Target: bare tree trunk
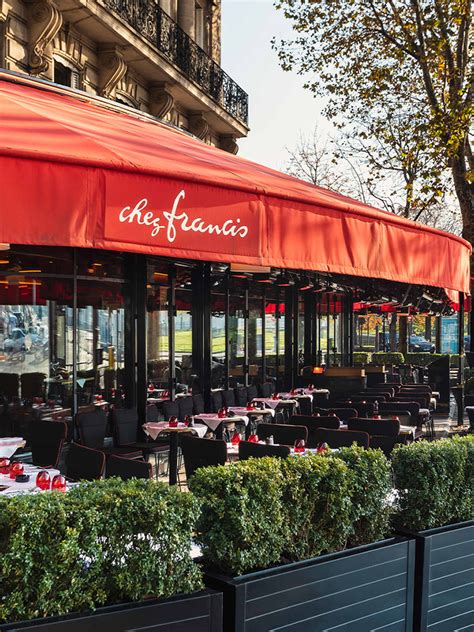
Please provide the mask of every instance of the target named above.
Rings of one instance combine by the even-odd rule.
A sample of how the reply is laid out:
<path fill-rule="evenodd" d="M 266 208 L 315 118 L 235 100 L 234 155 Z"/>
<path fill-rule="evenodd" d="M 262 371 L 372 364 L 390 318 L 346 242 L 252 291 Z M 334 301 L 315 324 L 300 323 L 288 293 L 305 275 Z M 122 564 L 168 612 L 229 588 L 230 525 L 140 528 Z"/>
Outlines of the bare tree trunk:
<path fill-rule="evenodd" d="M 408 316 L 399 316 L 399 338 L 398 351 L 405 355 L 408 351 Z"/>
<path fill-rule="evenodd" d="M 474 245 L 474 183 L 469 182 L 469 177 L 464 148 L 462 146 L 457 154 L 451 159 L 451 168 L 454 186 L 459 203 L 463 222 L 463 230 L 462 234 L 465 239 Z"/>

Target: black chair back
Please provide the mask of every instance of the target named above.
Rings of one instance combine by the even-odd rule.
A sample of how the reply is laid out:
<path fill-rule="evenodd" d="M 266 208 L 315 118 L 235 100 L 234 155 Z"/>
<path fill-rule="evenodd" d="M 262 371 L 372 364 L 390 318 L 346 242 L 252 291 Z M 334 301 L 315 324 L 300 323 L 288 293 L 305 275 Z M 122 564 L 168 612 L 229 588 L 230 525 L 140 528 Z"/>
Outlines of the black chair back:
<path fill-rule="evenodd" d="M 21 393 L 22 400 L 28 399 L 29 400 L 43 395 L 46 373 L 33 372 L 31 373 L 24 373 L 20 375 Z"/>
<path fill-rule="evenodd" d="M 402 385 L 399 391 L 400 394 L 405 393 L 417 392 L 432 395 L 432 390 L 431 386 L 423 384 L 418 384 L 414 385 Z"/>
<path fill-rule="evenodd" d="M 350 405 L 350 407 L 357 411 L 357 417 L 364 417 L 368 418 L 372 417 L 375 413 L 375 404 L 372 402 L 368 402 L 364 403 L 351 401 Z"/>
<path fill-rule="evenodd" d="M 396 415 L 399 413 L 404 414 L 408 411 L 410 415 L 410 420 L 409 425 L 416 426 L 418 423 L 418 419 L 420 408 L 419 403 L 411 401 L 402 401 L 396 400 L 385 403 L 379 404 L 379 414 L 383 415 L 385 414 Z"/>
<path fill-rule="evenodd" d="M 222 392 L 223 401 L 223 405 L 226 407 L 231 407 L 236 405 L 235 398 L 235 394 L 233 390 L 227 390 Z"/>
<path fill-rule="evenodd" d="M 136 409 L 113 409 L 113 422 L 115 442 L 116 446 L 124 446 L 132 444 L 137 441 L 138 421 L 138 414 Z"/>
<path fill-rule="evenodd" d="M 241 441 L 239 444 L 239 460 L 245 460 L 249 458 L 258 458 L 270 456 L 282 458 L 288 457 L 290 453 L 290 448 L 285 445 L 269 445 L 256 443 L 245 441 Z"/>
<path fill-rule="evenodd" d="M 67 423 L 60 421 L 37 421 L 32 424 L 31 446 L 32 458 L 33 464 L 40 467 L 49 467 L 56 468 L 59 462 L 60 456 L 67 433 Z"/>
<path fill-rule="evenodd" d="M 276 424 L 259 423 L 257 427 L 257 434 L 260 440 L 264 440 L 268 437 L 273 436 L 275 444 L 279 444 L 293 446 L 297 439 L 302 439 L 306 442 L 308 438 L 308 431 L 305 425 Z"/>
<path fill-rule="evenodd" d="M 236 388 L 234 389 L 236 405 L 239 406 L 246 406 L 248 401 L 247 396 L 247 389 L 242 387 L 240 388 Z"/>
<path fill-rule="evenodd" d="M 66 459 L 66 476 L 71 479 L 76 481 L 83 480 L 91 480 L 100 479 L 103 475 L 105 464 L 105 456 L 103 452 L 75 443 L 70 443 Z"/>
<path fill-rule="evenodd" d="M 378 403 L 386 401 L 387 397 L 386 393 L 377 392 L 370 395 L 366 394 L 351 395 L 349 398 L 351 402 L 368 402 L 373 403 L 378 402 Z"/>
<path fill-rule="evenodd" d="M 205 412 L 205 408 L 204 399 L 202 395 L 203 394 L 196 394 L 192 396 L 193 402 L 193 410 L 194 414 L 201 414 Z"/>
<path fill-rule="evenodd" d="M 367 448 L 369 447 L 370 439 L 368 433 L 345 430 L 335 430 L 323 428 L 318 428 L 315 432 L 314 436 L 317 443 L 318 444 L 326 442 L 330 448 L 349 447 L 354 443 L 362 447 Z"/>
<path fill-rule="evenodd" d="M 350 418 L 353 418 L 358 416 L 357 410 L 351 407 L 346 408 L 342 407 L 338 407 L 336 408 L 332 408 L 329 410 L 329 414 L 333 413 L 343 422 Z"/>
<path fill-rule="evenodd" d="M 157 422 L 159 419 L 158 409 L 156 405 L 154 404 L 148 404 L 146 408 L 146 421 L 149 422 Z"/>
<path fill-rule="evenodd" d="M 317 442 L 315 436 L 315 432 L 317 428 L 339 429 L 340 425 L 340 421 L 338 417 L 334 416 L 318 416 L 320 417 L 301 415 L 293 415 L 288 422 L 292 425 L 305 425 L 308 431 L 307 448 L 313 448 L 317 447 Z"/>
<path fill-rule="evenodd" d="M 78 413 L 76 418 L 81 442 L 83 446 L 94 449 L 103 448 L 107 422 L 107 416 L 104 410 L 99 409 L 92 411 Z"/>
<path fill-rule="evenodd" d="M 298 407 L 299 414 L 304 415 L 311 415 L 313 411 L 313 404 L 311 398 L 307 397 L 309 398 L 304 397 L 297 400 L 299 404 L 299 409 Z"/>
<path fill-rule="evenodd" d="M 366 432 L 371 435 L 398 437 L 400 426 L 400 422 L 393 420 L 379 420 L 355 418 L 347 420 L 347 425 L 349 430 Z"/>
<path fill-rule="evenodd" d="M 253 399 L 258 397 L 258 390 L 256 385 L 252 385 L 247 387 L 247 401 L 252 401 Z"/>
<path fill-rule="evenodd" d="M 379 395 L 379 394 L 384 396 L 388 399 L 394 397 L 395 393 L 395 388 L 386 386 L 381 384 L 379 387 L 374 386 L 366 389 L 367 390 L 360 391 L 359 395 Z"/>
<path fill-rule="evenodd" d="M 177 401 L 167 401 L 163 402 L 163 412 L 166 422 L 170 417 L 174 417 L 179 418 L 179 407 Z"/>
<path fill-rule="evenodd" d="M 390 457 L 392 452 L 394 448 L 397 443 L 397 437 L 390 436 L 386 436 L 372 435 L 370 438 L 370 442 L 369 447 L 372 449 L 381 449 L 385 456 Z"/>
<path fill-rule="evenodd" d="M 225 465 L 227 458 L 227 451 L 226 442 L 222 440 L 206 439 L 197 438 L 189 435 L 183 435 L 180 441 L 185 467 L 187 480 L 191 477 L 198 468 L 214 465 Z"/>
<path fill-rule="evenodd" d="M 105 478 L 116 477 L 126 480 L 133 478 L 150 479 L 152 476 L 152 467 L 150 463 L 143 461 L 129 459 L 114 455 L 113 455 L 107 460 Z"/>
<path fill-rule="evenodd" d="M 179 418 L 182 422 L 186 416 L 190 416 L 193 415 L 193 401 L 192 396 L 186 396 L 177 398 L 179 413 Z"/>
<path fill-rule="evenodd" d="M 211 404 L 212 412 L 218 412 L 219 409 L 223 407 L 223 391 L 220 390 L 211 392 Z"/>
<path fill-rule="evenodd" d="M 258 388 L 259 388 L 260 397 L 269 398 L 272 396 L 271 384 L 267 382 L 266 383 L 260 384 Z"/>
<path fill-rule="evenodd" d="M 429 408 L 430 402 L 430 397 L 428 394 L 418 393 L 400 393 L 396 395 L 395 401 L 400 402 L 416 402 L 420 408 Z"/>

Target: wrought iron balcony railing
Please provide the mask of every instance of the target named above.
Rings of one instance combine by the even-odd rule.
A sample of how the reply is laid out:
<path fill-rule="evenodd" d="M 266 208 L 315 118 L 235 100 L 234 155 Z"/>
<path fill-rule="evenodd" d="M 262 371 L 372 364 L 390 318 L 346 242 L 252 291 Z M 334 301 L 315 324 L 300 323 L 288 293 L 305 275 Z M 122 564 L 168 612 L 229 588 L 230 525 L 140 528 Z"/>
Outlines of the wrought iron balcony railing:
<path fill-rule="evenodd" d="M 187 33 L 152 0 L 104 0 L 105 6 L 116 13 L 138 32 L 151 42 L 165 57 L 179 68 L 187 78 L 195 83 L 227 112 L 247 126 L 248 120 L 248 94 L 226 74 L 217 63 L 213 60 L 189 37 Z"/>

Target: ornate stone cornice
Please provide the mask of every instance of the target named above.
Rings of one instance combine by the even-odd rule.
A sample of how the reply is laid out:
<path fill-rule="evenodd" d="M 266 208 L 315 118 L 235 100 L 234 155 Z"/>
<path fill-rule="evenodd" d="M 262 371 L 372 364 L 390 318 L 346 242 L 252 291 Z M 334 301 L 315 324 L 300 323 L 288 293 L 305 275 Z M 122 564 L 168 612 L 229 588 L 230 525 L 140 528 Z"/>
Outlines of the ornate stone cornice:
<path fill-rule="evenodd" d="M 156 83 L 150 86 L 150 111 L 153 116 L 162 119 L 168 115 L 174 106 L 175 101 L 167 83 Z"/>
<path fill-rule="evenodd" d="M 235 155 L 237 154 L 239 149 L 235 136 L 231 135 L 222 135 L 220 138 L 220 148 L 226 151 Z"/>
<path fill-rule="evenodd" d="M 189 115 L 189 131 L 198 138 L 202 140 L 205 140 L 209 132 L 209 124 L 202 112 L 197 112 Z"/>
<path fill-rule="evenodd" d="M 28 13 L 28 19 L 30 36 L 29 51 L 29 70 L 31 74 L 38 74 L 46 72 L 49 68 L 50 64 L 50 60 L 46 53 L 46 49 L 58 32 L 62 25 L 62 16 L 55 4 L 50 0 L 33 0 L 29 2 Z"/>
<path fill-rule="evenodd" d="M 102 50 L 99 54 L 99 69 L 100 83 L 99 92 L 102 97 L 110 97 L 127 72 L 127 65 L 122 54 L 117 48 Z"/>

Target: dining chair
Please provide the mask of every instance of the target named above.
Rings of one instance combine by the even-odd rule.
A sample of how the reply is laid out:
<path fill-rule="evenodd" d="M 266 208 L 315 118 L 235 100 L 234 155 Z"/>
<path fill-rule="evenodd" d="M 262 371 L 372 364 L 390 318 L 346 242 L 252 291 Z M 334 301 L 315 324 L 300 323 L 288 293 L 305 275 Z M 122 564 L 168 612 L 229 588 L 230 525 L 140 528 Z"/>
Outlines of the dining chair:
<path fill-rule="evenodd" d="M 231 388 L 230 390 L 226 390 L 222 391 L 223 404 L 225 407 L 229 407 L 236 406 L 235 395 L 234 391 Z"/>
<path fill-rule="evenodd" d="M 66 469 L 66 475 L 68 479 L 76 481 L 85 480 L 93 480 L 100 479 L 103 475 L 105 464 L 105 454 L 101 451 L 93 449 L 77 443 L 69 443 L 68 450 L 65 461 Z"/>
<path fill-rule="evenodd" d="M 252 385 L 247 387 L 247 401 L 250 402 L 254 399 L 258 397 L 258 390 L 256 385 Z"/>
<path fill-rule="evenodd" d="M 174 417 L 179 418 L 179 406 L 177 401 L 172 401 L 171 400 L 163 402 L 163 412 L 165 420 L 169 420 L 170 417 Z"/>
<path fill-rule="evenodd" d="M 143 461 L 139 461 L 111 455 L 106 464 L 105 478 L 118 477 L 124 480 L 128 480 L 133 478 L 148 479 L 152 478 L 152 467 L 150 463 Z"/>
<path fill-rule="evenodd" d="M 375 413 L 375 403 L 366 401 L 365 403 L 360 402 L 362 401 L 356 402 L 351 400 L 350 404 L 346 402 L 345 406 L 349 406 L 357 411 L 357 416 L 362 417 L 368 418 L 372 417 Z"/>
<path fill-rule="evenodd" d="M 36 420 L 32 426 L 31 444 L 32 460 L 33 464 L 40 467 L 47 467 L 56 468 L 59 462 L 62 450 L 67 433 L 68 428 L 66 423 L 61 421 L 46 421 Z"/>
<path fill-rule="evenodd" d="M 205 411 L 205 405 L 203 395 L 199 393 L 192 396 L 193 402 L 193 412 L 195 415 L 204 413 Z"/>
<path fill-rule="evenodd" d="M 184 421 L 185 417 L 193 415 L 193 406 L 194 408 L 192 396 L 185 396 L 177 398 L 179 414 L 178 417 L 180 421 Z"/>
<path fill-rule="evenodd" d="M 323 428 L 318 428 L 315 432 L 314 436 L 317 444 L 323 443 L 327 443 L 330 448 L 349 447 L 354 443 L 362 447 L 367 448 L 369 447 L 370 439 L 369 435 L 364 432 L 360 432 L 345 430 L 335 430 Z"/>
<path fill-rule="evenodd" d="M 388 419 L 384 420 L 379 420 L 356 418 L 347 420 L 348 430 L 359 431 L 365 432 L 371 435 L 398 437 L 400 429 L 400 422 L 396 420 L 392 420 Z"/>
<path fill-rule="evenodd" d="M 268 381 L 264 383 L 260 384 L 258 388 L 260 397 L 266 398 L 270 398 L 272 394 L 271 385 Z"/>
<path fill-rule="evenodd" d="M 357 410 L 352 407 L 336 407 L 329 409 L 328 415 L 334 414 L 343 422 L 350 418 L 353 418 L 358 416 Z"/>
<path fill-rule="evenodd" d="M 247 389 L 243 387 L 239 387 L 234 389 L 236 405 L 239 406 L 246 406 L 248 401 L 247 394 Z"/>
<path fill-rule="evenodd" d="M 211 404 L 212 412 L 216 413 L 220 410 L 219 409 L 223 407 L 223 397 L 222 393 L 224 393 L 220 390 L 216 390 L 218 391 L 212 391 L 211 394 Z"/>
<path fill-rule="evenodd" d="M 306 426 L 302 425 L 278 424 L 259 423 L 257 427 L 257 434 L 260 440 L 264 440 L 273 435 L 274 443 L 277 444 L 293 446 L 296 440 L 302 439 L 307 443 L 308 435 L 308 431 Z"/>
<path fill-rule="evenodd" d="M 397 444 L 398 438 L 394 436 L 387 436 L 371 435 L 370 438 L 369 448 L 374 449 L 381 449 L 385 456 L 390 457 L 396 444 Z"/>
<path fill-rule="evenodd" d="M 317 442 L 315 436 L 315 432 L 319 427 L 337 430 L 340 428 L 340 421 L 338 417 L 334 416 L 318 416 L 320 417 L 301 415 L 293 415 L 288 422 L 292 425 L 302 425 L 306 426 L 308 432 L 307 445 L 308 448 L 313 448 L 317 447 Z"/>
<path fill-rule="evenodd" d="M 191 435 L 184 434 L 180 439 L 180 443 L 183 456 L 187 481 L 193 475 L 198 468 L 209 466 L 225 465 L 227 458 L 227 449 L 226 442 L 222 440 L 198 438 Z"/>
<path fill-rule="evenodd" d="M 104 445 L 107 422 L 107 415 L 101 409 L 89 412 L 78 413 L 76 417 L 76 422 L 79 430 L 79 434 L 82 445 L 101 451 L 107 456 L 114 454 L 130 458 L 142 458 L 143 455 L 141 451 L 132 447 L 109 446 L 105 447 Z"/>
<path fill-rule="evenodd" d="M 312 399 L 308 397 L 306 399 L 305 397 L 303 398 L 298 399 L 298 403 L 299 405 L 297 410 L 298 410 L 300 415 L 311 415 L 313 411 L 313 406 Z"/>
<path fill-rule="evenodd" d="M 258 458 L 270 456 L 274 457 L 285 458 L 290 455 L 290 448 L 286 445 L 268 445 L 245 441 L 241 441 L 239 444 L 239 460 L 246 460 L 250 458 Z"/>

